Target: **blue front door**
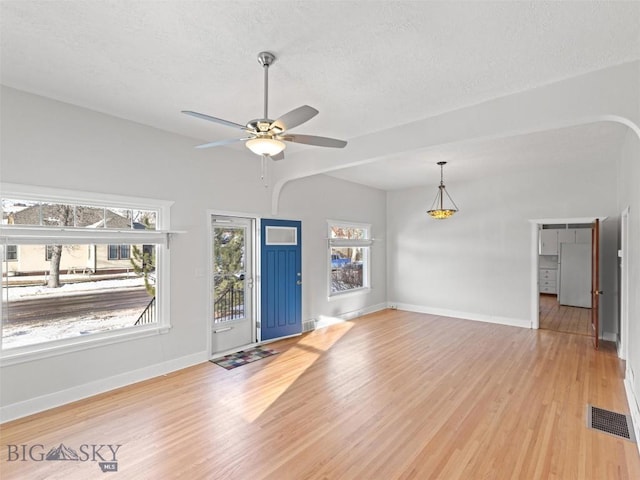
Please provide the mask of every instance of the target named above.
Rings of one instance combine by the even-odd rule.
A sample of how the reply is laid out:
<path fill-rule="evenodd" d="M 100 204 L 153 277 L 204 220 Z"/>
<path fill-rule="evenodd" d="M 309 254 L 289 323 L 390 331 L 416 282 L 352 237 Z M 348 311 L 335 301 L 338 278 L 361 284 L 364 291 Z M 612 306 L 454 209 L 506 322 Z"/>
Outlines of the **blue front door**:
<path fill-rule="evenodd" d="M 301 221 L 262 219 L 261 226 L 261 341 L 298 334 L 302 332 L 301 305 L 302 274 L 301 269 Z"/>

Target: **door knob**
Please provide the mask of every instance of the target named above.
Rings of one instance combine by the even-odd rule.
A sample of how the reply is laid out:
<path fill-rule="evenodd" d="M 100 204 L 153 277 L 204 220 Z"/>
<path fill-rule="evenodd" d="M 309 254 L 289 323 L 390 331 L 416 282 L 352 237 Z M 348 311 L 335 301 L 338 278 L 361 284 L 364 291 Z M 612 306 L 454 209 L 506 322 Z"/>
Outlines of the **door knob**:
<path fill-rule="evenodd" d="M 299 279 L 296 283 L 296 285 L 302 285 L 302 281 L 300 280 Z"/>

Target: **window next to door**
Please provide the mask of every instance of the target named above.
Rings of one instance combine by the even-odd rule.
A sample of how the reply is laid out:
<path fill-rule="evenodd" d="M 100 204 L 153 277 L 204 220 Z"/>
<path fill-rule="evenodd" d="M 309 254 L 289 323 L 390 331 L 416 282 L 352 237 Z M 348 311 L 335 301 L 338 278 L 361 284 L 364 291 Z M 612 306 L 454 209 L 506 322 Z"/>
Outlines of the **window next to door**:
<path fill-rule="evenodd" d="M 371 237 L 370 225 L 347 222 L 328 221 L 328 258 L 327 262 L 329 275 L 328 291 L 330 298 L 347 293 L 369 290 L 370 286 L 369 274 Z"/>

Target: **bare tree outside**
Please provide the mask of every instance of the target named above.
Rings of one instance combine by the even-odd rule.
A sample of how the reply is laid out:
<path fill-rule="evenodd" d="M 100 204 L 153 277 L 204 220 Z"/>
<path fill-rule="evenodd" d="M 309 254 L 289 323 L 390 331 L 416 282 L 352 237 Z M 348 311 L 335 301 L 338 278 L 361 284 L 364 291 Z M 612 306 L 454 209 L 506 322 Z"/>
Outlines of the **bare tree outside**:
<path fill-rule="evenodd" d="M 74 225 L 74 221 L 73 208 L 69 205 L 51 205 L 52 208 L 48 209 L 46 218 L 43 218 L 43 222 L 47 225 L 70 226 Z M 58 288 L 61 286 L 60 279 L 60 263 L 62 255 L 63 245 L 54 245 L 51 250 L 50 269 L 47 285 L 50 288 Z"/>

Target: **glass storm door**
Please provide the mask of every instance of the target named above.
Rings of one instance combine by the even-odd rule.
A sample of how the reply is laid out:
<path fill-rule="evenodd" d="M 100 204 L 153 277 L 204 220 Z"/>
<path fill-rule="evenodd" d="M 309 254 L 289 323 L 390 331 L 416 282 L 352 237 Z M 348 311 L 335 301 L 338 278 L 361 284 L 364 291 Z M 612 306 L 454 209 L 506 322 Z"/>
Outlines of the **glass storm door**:
<path fill-rule="evenodd" d="M 253 254 L 254 220 L 249 218 L 218 216 L 212 215 L 212 222 L 212 296 L 212 355 L 255 342 L 255 321 L 253 305 Z"/>

